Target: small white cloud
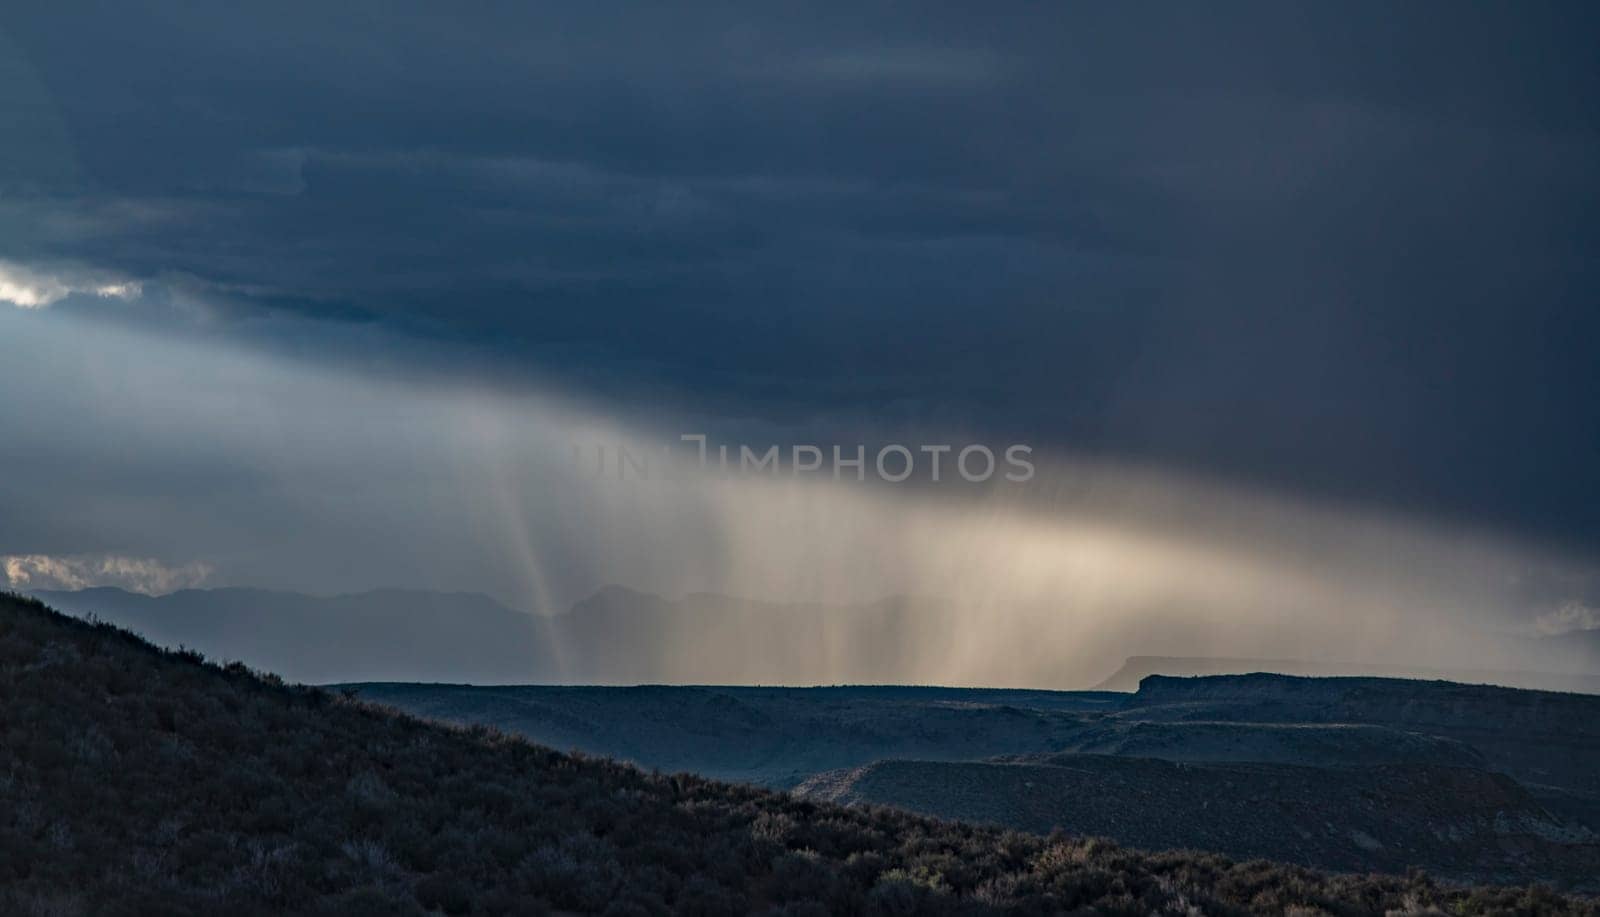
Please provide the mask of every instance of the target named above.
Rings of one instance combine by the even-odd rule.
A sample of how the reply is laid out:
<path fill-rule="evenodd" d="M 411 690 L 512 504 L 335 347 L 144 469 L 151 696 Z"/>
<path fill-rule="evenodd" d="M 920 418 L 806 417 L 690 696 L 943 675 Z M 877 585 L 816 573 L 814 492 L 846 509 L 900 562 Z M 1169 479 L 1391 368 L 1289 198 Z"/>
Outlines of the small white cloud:
<path fill-rule="evenodd" d="M 1580 631 L 1600 630 L 1600 609 L 1575 600 L 1564 602 L 1557 610 L 1540 615 L 1535 621 L 1539 633 L 1552 636 Z"/>
<path fill-rule="evenodd" d="M 72 294 L 86 294 L 106 298 L 133 299 L 141 294 L 141 284 L 132 281 L 104 277 L 93 272 L 65 269 L 43 270 L 0 260 L 0 302 L 8 302 L 14 306 L 29 309 L 45 308 Z"/>
<path fill-rule="evenodd" d="M 158 595 L 203 584 L 213 572 L 208 564 L 194 563 L 172 567 L 156 560 L 110 554 L 98 555 L 30 555 L 0 555 L 0 573 L 9 587 L 16 589 L 43 590 L 74 590 L 100 586 L 113 586 L 149 595 Z"/>

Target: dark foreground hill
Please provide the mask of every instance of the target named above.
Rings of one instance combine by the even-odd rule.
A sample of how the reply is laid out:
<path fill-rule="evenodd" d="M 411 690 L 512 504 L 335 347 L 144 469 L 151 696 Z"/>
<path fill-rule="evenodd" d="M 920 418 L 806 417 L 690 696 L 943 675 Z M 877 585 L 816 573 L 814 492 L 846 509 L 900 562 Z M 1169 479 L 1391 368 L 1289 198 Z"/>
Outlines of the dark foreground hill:
<path fill-rule="evenodd" d="M 563 755 L 487 729 L 450 729 L 328 693 L 157 649 L 116 628 L 64 618 L 35 602 L 0 596 L 0 914 L 540 913 L 549 909 L 625 914 L 1056 913 L 1088 908 L 1108 913 L 1311 914 L 1455 913 L 1598 914 L 1595 903 L 1536 889 L 1442 888 L 1423 877 L 1335 876 L 1293 867 L 1192 853 L 1146 854 L 1100 842 L 1002 832 L 875 808 L 845 808 L 684 776 L 653 775 L 612 763 Z"/>

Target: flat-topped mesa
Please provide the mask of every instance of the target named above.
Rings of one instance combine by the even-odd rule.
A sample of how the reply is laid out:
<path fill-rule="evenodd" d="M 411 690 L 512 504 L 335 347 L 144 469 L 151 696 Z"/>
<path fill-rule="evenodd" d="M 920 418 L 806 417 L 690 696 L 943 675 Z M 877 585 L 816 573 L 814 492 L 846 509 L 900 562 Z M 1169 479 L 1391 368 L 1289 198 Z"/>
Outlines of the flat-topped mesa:
<path fill-rule="evenodd" d="M 1287 659 L 1232 657 L 1135 656 L 1128 657 L 1114 673 L 1094 686 L 1094 690 L 1135 692 L 1144 678 L 1154 675 L 1182 677 L 1243 675 L 1255 673 L 1318 678 L 1359 678 L 1446 681 L 1470 685 L 1492 685 L 1538 691 L 1575 692 L 1600 695 L 1600 674 L 1581 671 L 1550 671 L 1460 667 L 1434 668 L 1424 666 Z"/>
<path fill-rule="evenodd" d="M 1492 721 L 1496 727 L 1600 736 L 1600 696 L 1509 688 L 1490 685 L 1375 677 L 1308 677 L 1263 673 L 1186 677 L 1151 675 L 1141 679 L 1138 690 L 1125 704 L 1127 709 L 1172 705 L 1205 705 L 1210 712 L 1249 711 L 1254 714 L 1271 713 L 1264 707 L 1294 703 L 1294 717 L 1300 721 L 1435 725 L 1474 727 Z"/>

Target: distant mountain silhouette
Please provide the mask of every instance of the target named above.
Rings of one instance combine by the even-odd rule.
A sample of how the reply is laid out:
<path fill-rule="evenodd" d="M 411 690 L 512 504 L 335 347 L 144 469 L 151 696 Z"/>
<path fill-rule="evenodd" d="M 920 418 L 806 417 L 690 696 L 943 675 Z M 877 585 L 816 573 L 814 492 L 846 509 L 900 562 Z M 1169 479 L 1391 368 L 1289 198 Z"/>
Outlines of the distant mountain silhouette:
<path fill-rule="evenodd" d="M 560 615 L 540 616 L 513 610 L 481 594 L 389 589 L 327 597 L 258 589 L 222 588 L 149 596 L 112 588 L 32 593 L 69 614 L 96 617 L 130 629 L 161 646 L 194 648 L 212 657 L 249 660 L 305 683 L 368 681 L 629 684 L 645 682 L 788 684 L 817 683 L 825 671 L 839 681 L 892 681 L 910 665 L 907 635 L 913 630 L 939 631 L 939 616 L 954 613 L 947 605 L 900 598 L 853 606 L 791 605 L 696 593 L 677 600 L 610 585 Z"/>
<path fill-rule="evenodd" d="M 942 624 L 956 612 L 953 607 L 929 600 L 898 597 L 857 605 L 784 604 L 706 593 L 689 594 L 677 601 L 612 585 L 575 604 L 570 613 L 554 620 L 563 643 L 571 652 L 575 667 L 568 670 L 585 682 L 614 683 L 658 682 L 708 684 L 816 684 L 823 681 L 866 683 L 901 681 L 914 664 L 912 634 L 949 629 Z"/>
<path fill-rule="evenodd" d="M 248 659 L 306 683 L 391 681 L 493 684 L 870 684 L 915 682 L 928 671 L 928 660 L 958 656 L 962 608 L 931 598 L 899 597 L 852 605 L 782 604 L 700 592 L 676 599 L 609 585 L 558 615 L 537 615 L 515 610 L 481 594 L 388 589 L 326 597 L 283 591 L 235 588 L 188 590 L 155 597 L 109 588 L 33 593 L 75 616 L 95 615 L 167 646 L 186 646 L 218 658 Z M 1600 675 L 1482 670 L 1449 670 L 1267 659 L 1222 659 L 1136 656 L 1094 690 L 1133 691 L 1145 675 L 1243 674 L 1258 671 L 1300 675 L 1368 675 L 1431 678 L 1539 689 L 1600 693 Z M 1547 639 L 1583 649 L 1584 633 Z"/>
<path fill-rule="evenodd" d="M 37 591 L 35 596 L 71 614 L 96 617 L 131 630 L 161 646 L 190 648 L 217 659 L 244 659 L 296 681 L 316 683 L 340 680 L 393 679 L 495 683 L 536 681 L 551 669 L 549 622 L 512 610 L 480 594 L 389 590 L 325 597 L 290 592 L 233 588 L 181 591 L 154 597 L 112 588 L 96 588 L 70 592 Z"/>

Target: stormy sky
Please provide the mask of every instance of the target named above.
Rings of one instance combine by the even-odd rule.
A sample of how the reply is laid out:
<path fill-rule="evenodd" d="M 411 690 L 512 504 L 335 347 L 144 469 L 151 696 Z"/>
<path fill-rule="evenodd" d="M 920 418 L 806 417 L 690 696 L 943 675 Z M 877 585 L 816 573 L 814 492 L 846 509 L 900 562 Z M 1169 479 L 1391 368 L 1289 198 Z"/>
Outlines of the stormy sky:
<path fill-rule="evenodd" d="M 765 442 L 1025 441 L 1041 456 L 1043 492 L 1007 495 L 1008 512 L 1059 514 L 1064 493 L 1159 531 L 1251 528 L 1241 558 L 1275 542 L 1380 554 L 1349 519 L 1393 520 L 1398 556 L 1435 558 L 1428 575 L 1449 581 L 1458 567 L 1499 584 L 1488 599 L 1588 620 L 1600 599 L 1600 283 L 1593 270 L 1600 233 L 1599 16 L 1590 4 L 748 4 L 66 3 L 0 8 L 0 422 L 0 556 L 143 556 L 220 580 L 328 590 L 398 582 L 489 591 L 536 606 L 558 573 L 557 603 L 605 581 L 681 589 L 744 583 L 625 533 L 669 528 L 710 538 L 726 573 L 730 530 L 704 520 L 790 498 L 656 498 L 646 511 L 611 492 L 602 511 L 529 467 L 580 431 L 623 437 L 694 430 Z M 1504 571 L 1439 539 L 1510 545 Z M 517 500 L 452 489 L 495 476 L 516 476 Z M 869 499 L 962 502 L 971 496 L 899 492 Z M 1190 493 L 1152 516 L 1141 494 Z M 903 527 L 913 511 L 891 505 L 879 515 Z M 1239 508 L 1266 500 L 1273 525 Z"/>

